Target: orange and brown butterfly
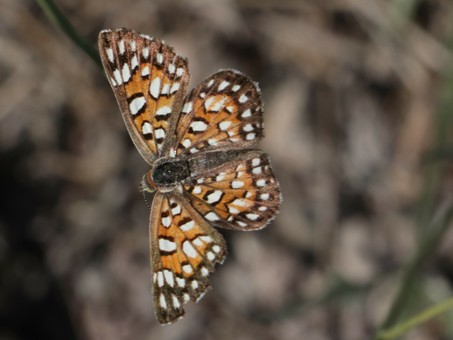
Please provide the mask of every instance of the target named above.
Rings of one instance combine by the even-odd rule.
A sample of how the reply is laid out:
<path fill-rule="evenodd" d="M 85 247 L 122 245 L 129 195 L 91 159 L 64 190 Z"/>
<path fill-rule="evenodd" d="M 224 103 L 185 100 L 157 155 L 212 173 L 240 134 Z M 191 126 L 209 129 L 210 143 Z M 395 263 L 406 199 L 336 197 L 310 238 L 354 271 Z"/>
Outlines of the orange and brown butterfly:
<path fill-rule="evenodd" d="M 263 137 L 262 103 L 259 89 L 256 83 L 240 72 L 233 70 L 223 70 L 212 75 L 186 94 L 189 80 L 188 62 L 164 42 L 128 29 L 102 30 L 99 36 L 100 56 L 108 79 L 116 97 L 129 133 L 137 149 L 151 168 L 143 177 L 142 186 L 144 190 L 154 193 L 150 219 L 150 239 L 153 295 L 155 310 L 158 321 L 163 324 L 173 322 L 184 315 L 183 305 L 189 301 L 198 301 L 210 287 L 208 275 L 215 270 L 215 265 L 224 261 L 226 254 L 225 240 L 213 226 L 245 231 L 263 228 L 278 214 L 281 198 L 279 185 L 272 171 L 268 155 L 256 148 L 257 142 Z"/>

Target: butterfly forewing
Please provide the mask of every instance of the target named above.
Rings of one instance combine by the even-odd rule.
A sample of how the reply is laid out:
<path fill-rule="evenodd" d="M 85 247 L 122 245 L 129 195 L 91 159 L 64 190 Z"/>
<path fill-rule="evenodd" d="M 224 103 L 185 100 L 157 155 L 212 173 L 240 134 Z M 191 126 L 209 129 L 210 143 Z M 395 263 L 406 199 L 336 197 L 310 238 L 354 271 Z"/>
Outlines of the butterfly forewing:
<path fill-rule="evenodd" d="M 150 240 L 152 253 L 153 293 L 155 309 L 158 320 L 162 323 L 171 323 L 184 314 L 183 304 L 191 300 L 196 301 L 201 298 L 210 286 L 208 278 L 209 273 L 214 271 L 215 264 L 223 262 L 226 252 L 223 237 L 198 214 L 190 205 L 183 196 L 176 194 L 167 195 L 156 193 L 151 211 L 150 226 Z"/>
<path fill-rule="evenodd" d="M 189 79 L 187 60 L 177 55 L 171 47 L 157 40 L 145 35 L 140 35 L 133 31 L 124 29 L 114 31 L 105 30 L 100 33 L 99 40 L 99 48 L 103 65 L 120 107 L 128 130 L 136 146 L 147 162 L 152 163 L 157 157 L 168 153 L 170 141 L 168 135 L 173 134 L 174 126 L 178 117 Z"/>
<path fill-rule="evenodd" d="M 229 151 L 234 153 L 235 158 L 204 173 L 195 174 L 184 183 L 184 187 L 192 204 L 198 212 L 214 225 L 226 228 L 244 230 L 253 230 L 262 228 L 277 214 L 281 199 L 279 185 L 273 174 L 268 157 L 265 153 L 255 150 L 241 152 Z M 222 155 L 213 154 L 217 158 Z M 192 166 L 196 167 L 196 160 Z M 204 159 L 203 164 L 207 164 Z"/>
<path fill-rule="evenodd" d="M 185 99 L 180 117 L 177 125 L 175 142 L 176 154 L 186 155 L 201 151 L 225 148 L 242 148 L 254 145 L 263 136 L 262 113 L 262 104 L 259 90 L 256 84 L 240 72 L 233 70 L 225 70 L 217 73 L 208 78 L 191 91 Z"/>

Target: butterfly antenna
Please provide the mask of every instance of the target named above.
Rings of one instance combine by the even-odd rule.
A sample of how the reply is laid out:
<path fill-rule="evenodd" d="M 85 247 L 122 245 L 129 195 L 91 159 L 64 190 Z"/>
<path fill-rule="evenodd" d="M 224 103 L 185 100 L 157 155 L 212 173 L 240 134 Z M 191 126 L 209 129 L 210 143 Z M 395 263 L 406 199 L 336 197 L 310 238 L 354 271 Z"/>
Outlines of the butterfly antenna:
<path fill-rule="evenodd" d="M 142 193 L 145 203 L 149 210 L 151 210 L 151 206 L 146 196 L 146 189 L 145 191 L 142 183 L 140 183 L 139 188 L 139 189 Z"/>

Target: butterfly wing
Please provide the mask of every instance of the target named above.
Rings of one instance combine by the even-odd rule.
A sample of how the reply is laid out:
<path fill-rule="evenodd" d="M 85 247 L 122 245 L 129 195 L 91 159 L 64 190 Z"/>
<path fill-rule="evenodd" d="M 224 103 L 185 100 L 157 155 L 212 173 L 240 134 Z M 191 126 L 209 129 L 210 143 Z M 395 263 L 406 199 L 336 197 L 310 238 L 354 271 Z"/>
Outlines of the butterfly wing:
<path fill-rule="evenodd" d="M 150 164 L 159 156 L 168 154 L 170 142 L 167 136 L 172 134 L 178 117 L 189 80 L 188 64 L 186 59 L 176 54 L 172 48 L 160 41 L 127 29 L 102 30 L 98 40 L 101 59 L 108 79 L 114 92 L 122 112 L 123 117 L 130 135 L 135 145 L 145 160 Z"/>
<path fill-rule="evenodd" d="M 255 145 L 263 135 L 262 112 L 262 104 L 260 92 L 257 84 L 240 72 L 233 70 L 223 70 L 206 79 L 193 89 L 185 99 L 179 120 L 176 128 L 174 145 L 176 149 L 176 154 L 183 156 L 203 151 L 230 148 L 245 148 Z"/>
<path fill-rule="evenodd" d="M 211 226 L 205 221 L 183 196 L 177 193 L 162 194 L 156 191 L 151 211 L 150 226 L 150 241 L 153 278 L 153 296 L 156 315 L 160 323 L 164 324 L 173 322 L 184 315 L 183 304 L 191 300 L 198 301 L 205 293 L 209 287 L 208 274 L 214 271 L 215 263 L 222 263 L 226 255 L 226 249 L 223 237 Z"/>
<path fill-rule="evenodd" d="M 185 193 L 195 209 L 207 220 L 215 226 L 232 229 L 245 230 L 254 230 L 262 228 L 278 214 L 281 201 L 281 197 L 279 184 L 273 174 L 268 156 L 259 150 L 231 150 L 224 152 L 212 152 L 193 157 L 191 161 L 192 175 L 184 184 Z M 210 162 L 219 164 L 210 168 Z"/>

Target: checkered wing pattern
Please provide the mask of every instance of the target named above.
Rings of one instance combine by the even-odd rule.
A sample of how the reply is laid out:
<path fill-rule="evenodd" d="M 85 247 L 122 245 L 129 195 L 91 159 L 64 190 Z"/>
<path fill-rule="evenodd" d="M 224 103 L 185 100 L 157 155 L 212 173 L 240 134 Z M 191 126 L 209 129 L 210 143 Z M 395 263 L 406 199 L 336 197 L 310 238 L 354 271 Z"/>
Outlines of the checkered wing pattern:
<path fill-rule="evenodd" d="M 154 305 L 158 321 L 163 324 L 172 323 L 184 315 L 184 304 L 190 301 L 198 301 L 210 286 L 208 278 L 217 263 L 222 263 L 226 255 L 225 241 L 213 226 L 241 230 L 255 230 L 264 227 L 278 212 L 281 201 L 279 185 L 273 174 L 268 156 L 255 148 L 263 133 L 261 94 L 257 84 L 240 72 L 233 70 L 223 70 L 206 79 L 186 95 L 189 78 L 187 59 L 177 55 L 171 47 L 158 40 L 127 29 L 103 30 L 99 36 L 99 48 L 102 62 L 108 79 L 118 102 L 129 133 L 138 150 L 151 167 L 143 179 L 143 189 L 154 193 L 150 219 L 150 240 Z"/>
<path fill-rule="evenodd" d="M 224 238 L 201 217 L 183 196 L 176 194 L 167 195 L 156 193 L 151 211 L 150 226 L 150 235 L 153 277 L 153 295 L 156 315 L 160 323 L 171 323 L 184 315 L 183 304 L 191 300 L 196 302 L 202 297 L 209 287 L 208 274 L 213 271 L 216 263 L 222 263 L 226 254 Z"/>
<path fill-rule="evenodd" d="M 177 155 L 192 154 L 201 151 L 229 148 L 245 148 L 256 144 L 263 134 L 262 113 L 262 103 L 258 85 L 241 73 L 234 70 L 223 70 L 211 76 L 194 88 L 185 99 L 176 130 L 175 146 Z"/>
<path fill-rule="evenodd" d="M 177 55 L 171 47 L 146 35 L 142 35 L 128 29 L 120 29 L 115 31 L 109 30 L 102 31 L 99 36 L 99 48 L 103 66 L 121 109 L 124 120 L 135 145 L 146 161 L 151 164 L 157 157 L 168 153 L 171 140 L 167 136 L 174 130 L 174 126 L 178 117 L 189 80 L 188 64 L 186 59 Z"/>
<path fill-rule="evenodd" d="M 268 157 L 264 152 L 252 150 L 242 153 L 233 160 L 216 167 L 208 172 L 199 174 L 187 180 L 184 186 L 187 196 L 197 211 L 207 220 L 215 226 L 231 229 L 248 230 L 254 230 L 262 228 L 270 222 L 278 212 L 281 201 L 279 185 L 273 174 Z"/>

